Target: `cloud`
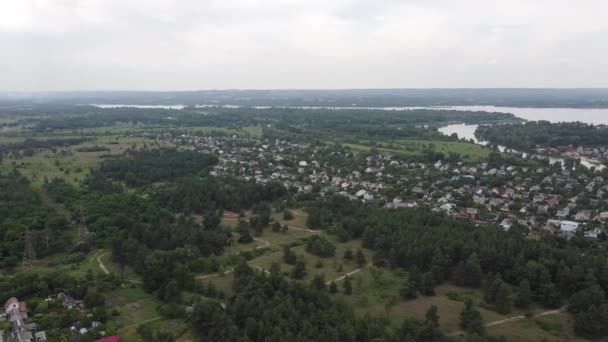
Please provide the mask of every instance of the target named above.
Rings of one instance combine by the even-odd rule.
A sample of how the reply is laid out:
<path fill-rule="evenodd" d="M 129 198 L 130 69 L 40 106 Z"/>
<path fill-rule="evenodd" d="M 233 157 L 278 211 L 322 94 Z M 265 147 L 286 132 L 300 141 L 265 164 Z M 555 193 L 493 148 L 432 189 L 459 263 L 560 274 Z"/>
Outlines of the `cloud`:
<path fill-rule="evenodd" d="M 66 90 L 133 89 L 151 90 L 233 88 L 359 88 L 418 87 L 581 87 L 608 86 L 604 77 L 608 71 L 608 22 L 603 18 L 608 9 L 608 1 L 588 0 L 575 5 L 569 0 L 503 0 L 495 1 L 473 0 L 199 0 L 4 0 L 0 5 L 0 90 Z"/>

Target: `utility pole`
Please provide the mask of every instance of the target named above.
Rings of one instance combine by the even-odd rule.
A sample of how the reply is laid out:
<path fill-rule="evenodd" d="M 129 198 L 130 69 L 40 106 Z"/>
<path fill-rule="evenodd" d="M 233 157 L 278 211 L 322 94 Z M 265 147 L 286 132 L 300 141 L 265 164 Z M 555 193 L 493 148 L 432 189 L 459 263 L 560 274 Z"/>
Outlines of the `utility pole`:
<path fill-rule="evenodd" d="M 23 265 L 27 267 L 31 266 L 36 263 L 37 259 L 36 258 L 36 254 L 34 246 L 34 242 L 33 233 L 27 228 L 24 234 L 24 248 L 23 261 Z"/>

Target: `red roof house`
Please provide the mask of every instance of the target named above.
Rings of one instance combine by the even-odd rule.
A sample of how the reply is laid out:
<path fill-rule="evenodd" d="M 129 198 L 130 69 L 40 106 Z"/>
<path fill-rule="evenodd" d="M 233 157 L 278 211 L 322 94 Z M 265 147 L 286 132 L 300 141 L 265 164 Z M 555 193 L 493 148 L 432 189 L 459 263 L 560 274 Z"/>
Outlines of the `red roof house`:
<path fill-rule="evenodd" d="M 93 342 L 120 342 L 120 337 L 118 336 L 108 336 L 110 337 L 105 337 L 97 340 Z"/>

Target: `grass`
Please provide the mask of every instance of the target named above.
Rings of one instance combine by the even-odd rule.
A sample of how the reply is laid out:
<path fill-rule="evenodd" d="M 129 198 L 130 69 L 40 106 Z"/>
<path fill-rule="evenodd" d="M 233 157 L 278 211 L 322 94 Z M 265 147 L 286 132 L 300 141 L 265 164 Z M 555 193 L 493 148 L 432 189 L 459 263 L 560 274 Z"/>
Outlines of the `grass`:
<path fill-rule="evenodd" d="M 115 138 L 104 137 L 95 139 L 91 141 L 68 147 L 58 149 L 57 153 L 53 153 L 48 150 L 42 150 L 32 156 L 19 159 L 10 158 L 6 158 L 0 166 L 0 170 L 5 172 L 13 168 L 18 168 L 20 172 L 30 179 L 35 187 L 39 187 L 43 184 L 45 177 L 49 180 L 55 178 L 62 178 L 71 183 L 78 183 L 85 177 L 89 169 L 100 163 L 103 159 L 103 155 L 119 155 L 129 148 L 136 147 L 140 147 L 145 144 L 149 146 L 153 145 L 157 142 L 140 138 L 114 137 Z M 94 152 L 78 151 L 78 149 L 85 148 L 95 146 L 104 146 L 111 150 Z"/>
<path fill-rule="evenodd" d="M 488 333 L 495 336 L 504 336 L 510 341 L 522 341 L 526 342 L 545 341 L 587 341 L 575 335 L 574 330 L 574 319 L 571 314 L 564 312 L 559 314 L 551 315 L 530 319 L 525 319 L 494 326 L 487 328 Z"/>
<path fill-rule="evenodd" d="M 124 341 L 142 341 L 137 333 L 137 327 L 141 324 L 148 322 L 163 321 L 157 312 L 156 308 L 160 303 L 154 296 L 145 292 L 142 288 L 136 287 L 131 288 L 120 288 L 105 294 L 106 296 L 106 307 L 109 309 L 117 308 L 120 314 L 115 320 L 118 331 L 118 333 Z"/>
<path fill-rule="evenodd" d="M 356 144 L 350 143 L 344 143 L 343 146 L 348 147 L 355 150 L 368 151 L 375 147 L 380 151 L 411 156 L 418 156 L 423 154 L 425 150 L 431 150 L 443 153 L 446 157 L 451 153 L 459 154 L 463 160 L 472 162 L 482 160 L 489 156 L 490 150 L 483 146 L 475 144 L 469 143 L 450 141 L 428 140 L 405 139 L 400 140 L 375 142 L 371 141 L 360 141 Z"/>

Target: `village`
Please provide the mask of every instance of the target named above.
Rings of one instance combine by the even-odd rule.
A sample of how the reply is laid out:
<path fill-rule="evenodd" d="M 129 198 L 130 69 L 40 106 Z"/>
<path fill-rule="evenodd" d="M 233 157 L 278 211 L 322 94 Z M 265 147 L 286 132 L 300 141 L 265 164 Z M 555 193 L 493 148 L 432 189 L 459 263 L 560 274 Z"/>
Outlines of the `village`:
<path fill-rule="evenodd" d="M 45 342 L 50 341 L 47 337 L 47 333 L 43 330 L 39 330 L 37 324 L 33 322 L 27 303 L 19 300 L 15 297 L 11 297 L 4 303 L 4 310 L 0 317 L 0 322 L 10 322 L 10 331 L 4 331 L 0 330 L 0 342 Z M 121 340 L 116 336 L 106 336 L 102 322 L 93 320 L 93 314 L 88 313 L 85 320 L 79 320 L 73 323 L 70 327 L 71 334 L 70 341 L 79 341 L 81 337 L 86 336 L 97 342 L 118 342 Z M 81 312 L 86 308 L 82 300 L 78 300 L 64 293 L 60 293 L 56 296 L 51 297 L 44 299 L 45 306 L 48 307 L 49 303 L 56 303 L 62 310 Z M 41 315 L 39 312 L 34 315 Z M 96 337 L 102 337 L 97 340 Z"/>
<path fill-rule="evenodd" d="M 429 162 L 411 161 L 396 154 L 375 150 L 361 151 L 330 144 L 303 144 L 280 140 L 268 141 L 236 136 L 200 136 L 185 134 L 177 136 L 166 134 L 145 134 L 149 138 L 168 140 L 187 148 L 219 155 L 220 163 L 209 173 L 214 176 L 226 176 L 263 183 L 279 182 L 292 192 L 308 196 L 342 195 L 351 199 L 395 209 L 412 209 L 420 206 L 480 225 L 496 224 L 507 230 L 516 225 L 528 229 L 531 234 L 557 234 L 567 237 L 579 235 L 592 239 L 605 237 L 605 223 L 608 219 L 608 210 L 605 199 L 608 195 L 608 180 L 597 171 L 583 167 L 573 170 L 562 168 L 560 164 L 542 164 L 531 166 L 522 166 L 484 162 L 473 164 L 441 161 Z"/>

